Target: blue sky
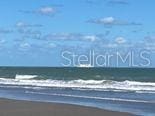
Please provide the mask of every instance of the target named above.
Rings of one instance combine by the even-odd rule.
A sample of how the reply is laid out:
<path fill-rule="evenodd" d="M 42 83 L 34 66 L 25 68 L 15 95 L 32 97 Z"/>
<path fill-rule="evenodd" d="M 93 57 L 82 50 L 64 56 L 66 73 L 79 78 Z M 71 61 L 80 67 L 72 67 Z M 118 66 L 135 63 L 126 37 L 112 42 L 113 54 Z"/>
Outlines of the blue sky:
<path fill-rule="evenodd" d="M 155 0 L 87 0 L 11 0 L 1 0 L 0 3 L 0 44 L 0 65 L 3 66 L 61 66 L 62 62 L 61 53 L 62 51 L 67 50 L 81 54 L 88 54 L 87 50 L 88 51 L 91 49 L 98 51 L 99 53 L 103 53 L 103 51 L 113 51 L 117 50 L 122 52 L 127 51 L 133 50 L 137 52 L 141 50 L 146 50 L 150 51 L 151 65 L 149 66 L 155 66 L 154 56 L 155 46 L 155 31 L 154 27 L 155 23 L 155 16 L 153 12 L 155 11 L 155 6 L 154 8 Z"/>

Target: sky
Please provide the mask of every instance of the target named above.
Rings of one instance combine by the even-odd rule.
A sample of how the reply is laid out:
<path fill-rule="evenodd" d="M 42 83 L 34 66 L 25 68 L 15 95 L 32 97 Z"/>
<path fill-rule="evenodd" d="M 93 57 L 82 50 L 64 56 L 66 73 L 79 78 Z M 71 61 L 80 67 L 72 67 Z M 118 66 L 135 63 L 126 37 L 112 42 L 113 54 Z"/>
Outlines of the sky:
<path fill-rule="evenodd" d="M 85 55 L 89 56 L 90 51 L 95 51 L 96 57 L 99 55 L 105 55 L 105 53 L 111 54 L 115 54 L 117 52 L 122 53 L 122 56 L 132 51 L 137 55 L 134 59 L 138 67 L 145 65 L 140 65 L 144 60 L 144 64 L 147 64 L 147 60 L 139 57 L 140 53 L 144 51 L 146 56 L 150 61 L 148 67 L 155 67 L 155 28 L 154 30 L 155 22 L 155 13 L 154 15 L 155 7 L 154 8 L 155 0 L 11 0 L 1 0 L 0 3 L 0 66 L 50 66 L 48 67 L 57 66 L 63 66 L 68 61 L 64 58 L 71 57 L 71 53 L 74 53 L 78 55 L 77 57 L 81 55 Z M 113 58 L 108 66 L 116 66 L 116 58 Z M 132 66 L 127 63 L 120 63 L 119 66 Z M 62 55 L 65 51 L 68 56 L 62 57 Z M 103 62 L 104 58 L 103 60 L 100 56 L 99 62 Z M 73 67 L 73 64 L 69 65 Z"/>

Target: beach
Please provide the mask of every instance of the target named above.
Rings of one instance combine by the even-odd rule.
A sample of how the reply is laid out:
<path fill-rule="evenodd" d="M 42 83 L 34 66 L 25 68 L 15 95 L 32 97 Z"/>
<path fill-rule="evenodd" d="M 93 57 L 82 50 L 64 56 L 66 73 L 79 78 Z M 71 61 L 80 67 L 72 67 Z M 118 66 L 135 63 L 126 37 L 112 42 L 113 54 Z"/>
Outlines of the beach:
<path fill-rule="evenodd" d="M 0 116 L 131 116 L 131 114 L 127 113 L 118 112 L 105 110 L 100 109 L 91 107 L 87 107 L 75 105 L 63 104 L 54 103 L 36 102 L 28 101 L 16 100 L 4 99 L 0 99 Z"/>
<path fill-rule="evenodd" d="M 28 67 L 0 67 L 0 98 L 15 99 L 15 100 L 0 99 L 0 116 L 9 116 L 9 114 L 17 116 L 22 116 L 26 115 L 31 116 L 47 116 L 89 116 L 118 115 L 127 115 L 119 112 L 125 112 L 136 115 L 147 115 L 154 116 L 155 112 L 154 108 L 155 106 L 155 80 L 154 75 L 155 69 L 125 68 L 68 68 Z M 25 102 L 28 101 L 38 101 L 41 103 L 31 102 Z M 14 101 L 16 100 L 25 100 L 27 101 Z M 65 105 L 67 104 L 75 104 L 73 105 Z M 111 112 L 116 111 L 118 112 Z"/>

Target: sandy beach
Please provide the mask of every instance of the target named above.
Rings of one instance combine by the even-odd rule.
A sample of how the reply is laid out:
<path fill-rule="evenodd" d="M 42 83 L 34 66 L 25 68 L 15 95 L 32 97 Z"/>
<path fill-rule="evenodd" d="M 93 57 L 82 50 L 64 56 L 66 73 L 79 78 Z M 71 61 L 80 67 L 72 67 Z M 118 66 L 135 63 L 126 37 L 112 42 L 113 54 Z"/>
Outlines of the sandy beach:
<path fill-rule="evenodd" d="M 96 108 L 86 107 L 75 105 L 62 104 L 52 103 L 36 102 L 26 101 L 16 100 L 4 99 L 0 99 L 0 116 L 131 116 L 131 114 L 119 112 L 104 110 Z"/>

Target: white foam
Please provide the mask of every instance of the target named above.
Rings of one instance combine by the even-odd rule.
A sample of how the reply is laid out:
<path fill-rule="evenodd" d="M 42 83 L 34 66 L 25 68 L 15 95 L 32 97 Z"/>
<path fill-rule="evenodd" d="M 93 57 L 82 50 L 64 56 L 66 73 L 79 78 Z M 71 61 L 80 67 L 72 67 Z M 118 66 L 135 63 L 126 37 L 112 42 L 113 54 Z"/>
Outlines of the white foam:
<path fill-rule="evenodd" d="M 32 79 L 38 76 L 36 75 L 16 75 L 15 79 L 22 80 L 27 80 Z"/>
<path fill-rule="evenodd" d="M 155 83 L 145 82 L 126 81 L 121 82 L 108 80 L 72 80 L 68 81 L 60 80 L 50 80 L 52 79 L 44 80 L 35 80 L 34 77 L 36 76 L 24 76 L 25 78 L 18 76 L 17 77 L 19 78 L 12 79 L 0 78 L 0 84 L 11 85 L 17 85 L 30 86 L 47 87 L 52 87 L 69 88 L 73 88 L 95 90 L 100 90 L 106 91 L 104 90 L 117 91 L 143 91 L 147 92 L 152 91 L 150 92 L 155 92 Z"/>

